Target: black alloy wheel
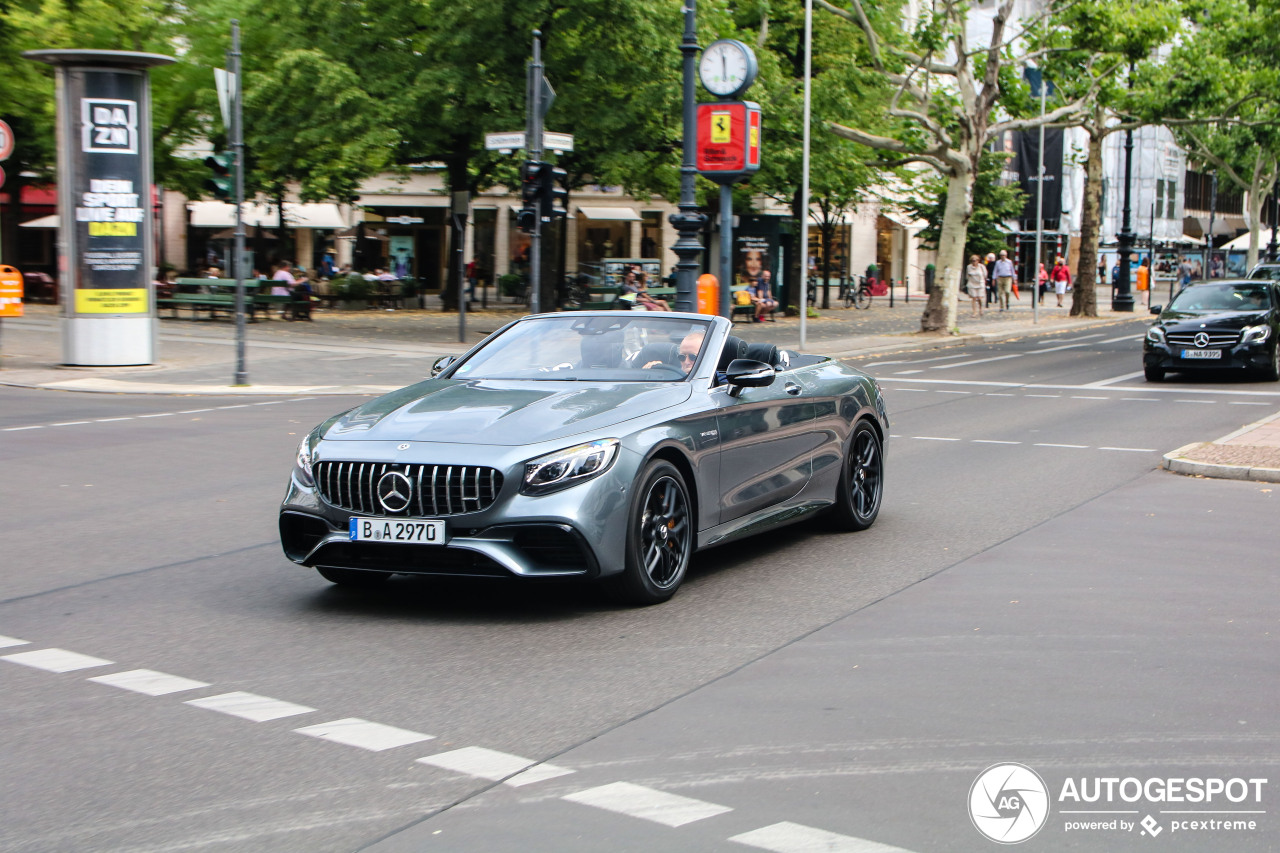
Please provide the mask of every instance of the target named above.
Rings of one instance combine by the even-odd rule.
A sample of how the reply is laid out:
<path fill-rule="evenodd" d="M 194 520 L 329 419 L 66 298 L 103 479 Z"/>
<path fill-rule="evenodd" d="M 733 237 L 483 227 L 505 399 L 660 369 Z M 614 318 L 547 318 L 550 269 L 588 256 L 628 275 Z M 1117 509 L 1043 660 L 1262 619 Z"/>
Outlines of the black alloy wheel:
<path fill-rule="evenodd" d="M 370 588 L 379 586 L 391 577 L 391 573 L 384 572 L 330 567 L 317 567 L 318 573 L 325 579 L 339 586 L 355 588 Z"/>
<path fill-rule="evenodd" d="M 882 443 L 876 431 L 865 419 L 856 423 L 851 439 L 833 513 L 837 525 L 842 529 L 855 531 L 867 529 L 875 522 L 882 503 L 884 484 L 884 459 Z"/>
<path fill-rule="evenodd" d="M 654 460 L 648 464 L 637 481 L 637 488 L 633 495 L 627 534 L 625 569 L 615 583 L 620 598 L 632 604 L 646 605 L 664 602 L 673 596 L 684 579 L 693 549 L 694 530 L 692 509 L 683 477 L 675 466 L 663 460 Z"/>

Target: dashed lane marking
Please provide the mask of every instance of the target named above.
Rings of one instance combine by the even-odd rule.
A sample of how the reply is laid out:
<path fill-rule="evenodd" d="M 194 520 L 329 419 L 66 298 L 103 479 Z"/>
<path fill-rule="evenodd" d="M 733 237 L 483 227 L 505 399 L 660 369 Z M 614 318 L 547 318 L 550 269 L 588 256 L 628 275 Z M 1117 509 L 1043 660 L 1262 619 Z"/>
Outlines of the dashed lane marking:
<path fill-rule="evenodd" d="M 1046 344 L 1056 344 L 1071 343 L 1088 340 L 1102 336 L 1102 333 L 1094 333 L 1070 338 L 1051 338 L 1037 342 L 1037 345 L 1042 346 Z M 1094 343 L 1104 343 L 1098 341 Z"/>
<path fill-rule="evenodd" d="M 936 365 L 931 368 L 933 370 L 942 370 L 949 369 L 1010 359 L 1022 357 L 1028 353 L 1015 353 L 1010 354 L 959 362 L 943 365 Z"/>
<path fill-rule="evenodd" d="M 791 822 L 782 822 L 731 837 L 730 841 L 776 853 L 911 853 L 905 849 L 868 840 L 839 834 Z"/>
<path fill-rule="evenodd" d="M 185 704 L 234 716 L 256 722 L 261 722 L 313 712 L 317 709 L 250 693 L 237 691 L 188 701 Z"/>
<path fill-rule="evenodd" d="M 642 819 L 648 820 L 672 827 L 677 827 L 732 811 L 730 807 L 723 806 L 624 782 L 618 782 L 566 795 L 563 799 Z"/>
<path fill-rule="evenodd" d="M 418 763 L 439 767 L 459 773 L 493 781 L 497 781 L 512 777 L 506 782 L 510 785 L 520 786 L 573 773 L 570 769 L 548 764 L 540 765 L 535 760 L 481 747 L 466 747 L 417 759 Z M 532 777 L 526 772 L 531 768 L 541 772 Z"/>
<path fill-rule="evenodd" d="M 912 436 L 911 438 L 918 440 L 937 441 L 945 441 L 949 442 L 962 441 L 963 439 L 955 437 L 918 436 Z"/>
<path fill-rule="evenodd" d="M 1019 441 L 1001 440 L 975 439 L 974 438 L 973 443 L 995 444 L 1012 445 L 1017 445 L 1023 443 Z"/>
<path fill-rule="evenodd" d="M 1178 403 L 1199 404 L 1213 404 L 1217 402 L 1213 400 L 1201 400 L 1179 399 L 1172 402 Z"/>
<path fill-rule="evenodd" d="M 151 696 L 158 696 L 211 686 L 208 683 L 146 669 L 139 669 L 88 678 L 88 680 Z"/>
<path fill-rule="evenodd" d="M 2 659 L 15 663 L 51 672 L 60 673 L 102 666 L 111 665 L 113 661 L 56 648 L 40 650 L 7 655 Z"/>
<path fill-rule="evenodd" d="M 1125 397 L 1119 398 L 1123 401 L 1155 402 L 1161 402 L 1161 398 L 1144 398 Z M 1257 404 L 1260 405 L 1269 405 L 1267 404 Z"/>
<path fill-rule="evenodd" d="M 372 751 L 381 751 L 433 739 L 433 735 L 424 734 L 357 718 L 347 718 L 293 730 L 297 733 Z"/>
<path fill-rule="evenodd" d="M 19 431 L 38 429 L 49 427 L 61 427 L 121 422 L 137 419 L 151 419 L 210 412 L 219 410 L 245 408 L 255 406 L 263 406 L 306 401 L 314 399 L 304 397 L 285 400 L 278 400 L 186 410 L 154 413 L 76 421 L 0 428 L 0 432 Z"/>
<path fill-rule="evenodd" d="M 923 372 L 923 369 L 911 369 L 909 370 L 896 371 L 894 375 L 904 375 L 917 374 Z"/>
<path fill-rule="evenodd" d="M 1064 448 L 1068 449 L 1088 449 L 1088 446 L 1083 445 L 1052 443 L 1037 443 L 1033 446 L 1042 447 Z"/>
<path fill-rule="evenodd" d="M 1229 405 L 1259 406 L 1271 407 L 1273 404 L 1260 402 L 1242 401 L 1229 401 Z"/>
<path fill-rule="evenodd" d="M 29 641 L 11 637 L 0 635 L 0 648 L 5 648 L 29 644 Z"/>
<path fill-rule="evenodd" d="M 1157 452 L 1155 449 L 1147 448 L 1121 447 L 1103 446 L 1098 448 L 1099 450 L 1108 451 L 1133 452 L 1141 452 L 1150 453 Z"/>

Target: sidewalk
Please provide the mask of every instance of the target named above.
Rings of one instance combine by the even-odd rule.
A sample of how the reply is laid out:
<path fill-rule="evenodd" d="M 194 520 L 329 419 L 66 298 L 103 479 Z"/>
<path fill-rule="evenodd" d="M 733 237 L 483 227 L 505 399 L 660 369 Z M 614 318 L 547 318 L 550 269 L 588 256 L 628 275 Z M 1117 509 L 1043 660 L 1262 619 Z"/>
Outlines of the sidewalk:
<path fill-rule="evenodd" d="M 193 395 L 379 395 L 427 377 L 436 357 L 459 354 L 525 312 L 522 304 L 506 304 L 467 312 L 465 344 L 459 341 L 459 315 L 440 311 L 438 301 L 430 297 L 426 309 L 315 312 L 313 321 L 264 320 L 246 326 L 246 370 L 250 385 L 233 386 L 236 356 L 234 324 L 229 320 L 160 319 L 158 364 L 139 367 L 69 367 L 61 364 L 58 306 L 27 304 L 25 317 L 0 320 L 0 385 L 80 392 Z M 734 333 L 750 342 L 771 342 L 781 347 L 841 358 L 944 348 L 1117 324 L 1144 318 L 1140 308 L 1131 314 L 1100 309 L 1098 318 L 1071 318 L 1067 307 L 1041 306 L 1036 318 L 1026 298 L 1006 312 L 987 311 L 982 318 L 969 317 L 968 306 L 961 305 L 958 335 L 921 334 L 918 321 L 925 302 L 917 294 L 907 303 L 898 293 L 893 307 L 881 296 L 866 310 L 838 307 L 819 310 L 820 317 L 805 320 L 805 344 L 801 345 L 800 318 L 781 318 L 775 323 L 737 324 Z M 1186 474 L 1280 481 L 1280 414 L 1220 440 L 1179 449 L 1166 457 L 1166 468 Z"/>

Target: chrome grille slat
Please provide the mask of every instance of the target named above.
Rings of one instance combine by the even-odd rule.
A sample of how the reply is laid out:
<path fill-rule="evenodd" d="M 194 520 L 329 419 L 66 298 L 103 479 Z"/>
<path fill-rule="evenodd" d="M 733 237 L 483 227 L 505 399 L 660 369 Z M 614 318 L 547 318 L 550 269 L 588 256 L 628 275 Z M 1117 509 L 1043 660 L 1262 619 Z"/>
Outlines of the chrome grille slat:
<path fill-rule="evenodd" d="M 1215 332 L 1205 332 L 1209 339 L 1208 347 L 1217 347 L 1233 345 L 1239 342 L 1240 331 L 1217 331 Z M 1194 339 L 1199 332 L 1167 332 L 1166 337 L 1167 343 L 1183 346 L 1195 346 Z"/>
<path fill-rule="evenodd" d="M 503 475 L 496 469 L 484 466 L 470 466 L 324 461 L 315 463 L 315 483 L 324 500 L 335 507 L 355 513 L 379 516 L 426 517 L 443 517 L 483 511 L 495 502 L 501 489 Z M 378 483 L 385 474 L 396 471 L 404 473 L 416 492 L 406 509 L 394 513 L 386 511 L 378 500 Z"/>

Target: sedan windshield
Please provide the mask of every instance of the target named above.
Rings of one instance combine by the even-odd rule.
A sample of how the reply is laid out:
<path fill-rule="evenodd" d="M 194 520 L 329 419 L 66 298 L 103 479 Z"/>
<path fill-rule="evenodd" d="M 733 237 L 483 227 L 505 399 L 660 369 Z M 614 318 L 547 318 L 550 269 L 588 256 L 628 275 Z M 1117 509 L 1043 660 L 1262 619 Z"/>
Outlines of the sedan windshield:
<path fill-rule="evenodd" d="M 1181 292 L 1169 306 L 1170 310 L 1206 312 L 1250 311 L 1265 310 L 1272 306 L 1265 285 L 1238 284 L 1207 284 L 1190 287 Z"/>
<path fill-rule="evenodd" d="M 450 375 L 456 379 L 498 379 L 674 382 L 684 379 L 703 350 L 709 323 L 642 312 L 627 315 L 561 316 L 531 319 L 515 324 L 460 365 Z"/>

